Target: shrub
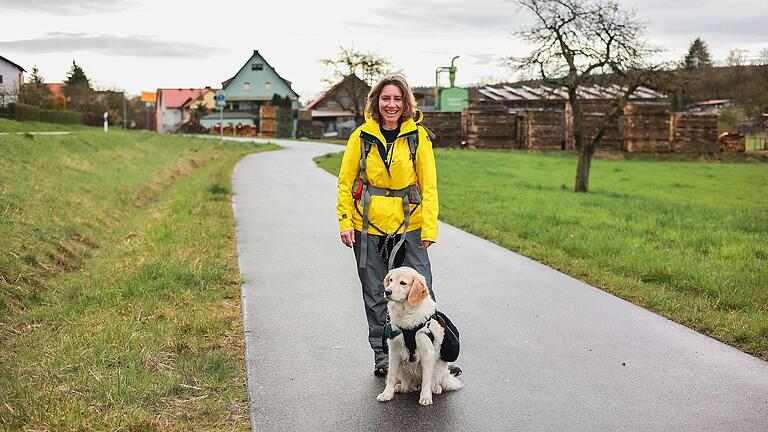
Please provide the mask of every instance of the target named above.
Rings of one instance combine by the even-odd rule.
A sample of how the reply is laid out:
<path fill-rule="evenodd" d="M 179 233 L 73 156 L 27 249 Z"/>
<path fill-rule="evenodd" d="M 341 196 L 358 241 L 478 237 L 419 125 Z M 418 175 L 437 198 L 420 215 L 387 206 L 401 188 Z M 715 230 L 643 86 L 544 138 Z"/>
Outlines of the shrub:
<path fill-rule="evenodd" d="M 63 124 L 83 124 L 83 114 L 78 112 L 58 110 L 44 110 L 40 110 L 40 121 L 45 122 Z"/>
<path fill-rule="evenodd" d="M 9 114 L 9 118 L 19 121 L 40 121 L 40 109 L 35 106 L 19 103 L 8 103 Z"/>

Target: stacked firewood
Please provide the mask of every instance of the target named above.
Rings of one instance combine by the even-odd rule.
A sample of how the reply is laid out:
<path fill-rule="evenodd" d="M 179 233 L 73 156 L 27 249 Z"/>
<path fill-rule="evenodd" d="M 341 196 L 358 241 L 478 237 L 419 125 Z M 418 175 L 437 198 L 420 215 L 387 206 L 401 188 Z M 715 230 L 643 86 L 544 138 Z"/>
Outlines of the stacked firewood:
<path fill-rule="evenodd" d="M 260 136 L 271 138 L 275 138 L 275 133 L 277 129 L 277 123 L 276 119 L 277 115 L 277 107 L 273 106 L 263 105 L 260 108 Z"/>
<path fill-rule="evenodd" d="M 673 151 L 670 142 L 671 114 L 669 106 L 665 104 L 630 104 L 624 108 L 624 150 L 630 152 L 666 152 Z"/>
<path fill-rule="evenodd" d="M 507 108 L 502 105 L 494 104 L 477 104 L 463 110 L 463 130 L 468 146 L 472 148 L 519 148 L 518 139 L 518 123 L 517 116 L 508 112 Z"/>
<path fill-rule="evenodd" d="M 731 132 L 725 132 L 719 136 L 719 148 L 721 152 L 746 152 L 746 138 L 744 134 Z"/>
<path fill-rule="evenodd" d="M 457 147 L 461 146 L 463 140 L 462 127 L 462 112 L 424 112 L 424 119 L 421 123 L 435 134 L 433 142 L 433 147 Z"/>
<path fill-rule="evenodd" d="M 715 153 L 719 151 L 718 138 L 718 124 L 716 115 L 680 114 L 673 114 L 672 121 L 673 136 L 671 147 L 673 152 L 698 152 Z"/>
<path fill-rule="evenodd" d="M 564 149 L 565 143 L 565 135 L 564 131 L 565 123 L 565 113 L 562 111 L 546 110 L 548 111 L 526 111 L 524 119 L 524 139 L 521 148 L 536 149 Z"/>

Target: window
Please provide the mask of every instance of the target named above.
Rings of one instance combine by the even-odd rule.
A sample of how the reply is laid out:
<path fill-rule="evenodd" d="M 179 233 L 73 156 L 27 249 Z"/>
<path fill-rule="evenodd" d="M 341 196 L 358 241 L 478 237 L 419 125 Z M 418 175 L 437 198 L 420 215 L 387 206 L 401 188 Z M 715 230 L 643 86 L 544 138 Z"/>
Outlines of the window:
<path fill-rule="evenodd" d="M 0 75 L 0 84 L 4 83 L 3 82 L 3 77 L 4 76 Z"/>
<path fill-rule="evenodd" d="M 272 85 L 271 81 L 265 81 L 264 85 L 264 89 L 267 91 L 273 90 L 272 89 Z"/>
<path fill-rule="evenodd" d="M 254 63 L 251 65 L 251 69 L 255 71 L 258 71 L 263 70 L 263 64 L 259 63 Z"/>
<path fill-rule="evenodd" d="M 251 83 L 252 82 L 244 82 L 243 85 L 243 90 L 246 91 L 251 91 L 252 86 Z"/>

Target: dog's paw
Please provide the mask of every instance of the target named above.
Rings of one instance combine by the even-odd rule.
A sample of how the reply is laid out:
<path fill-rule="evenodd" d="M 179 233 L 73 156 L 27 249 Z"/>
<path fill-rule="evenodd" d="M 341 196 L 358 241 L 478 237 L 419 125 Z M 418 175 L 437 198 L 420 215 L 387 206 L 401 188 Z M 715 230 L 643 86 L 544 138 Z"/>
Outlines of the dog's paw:
<path fill-rule="evenodd" d="M 398 382 L 399 383 L 396 383 L 394 387 L 394 391 L 397 393 L 402 393 L 402 383 Z"/>
<path fill-rule="evenodd" d="M 376 399 L 381 402 L 383 402 L 388 401 L 393 399 L 394 395 L 393 393 L 385 391 L 378 395 Z"/>
<path fill-rule="evenodd" d="M 442 386 L 438 383 L 434 383 L 432 387 L 432 393 L 435 394 L 441 394 L 443 390 Z"/>
<path fill-rule="evenodd" d="M 419 400 L 419 404 L 424 406 L 431 405 L 433 402 L 431 395 L 427 396 L 421 396 Z"/>

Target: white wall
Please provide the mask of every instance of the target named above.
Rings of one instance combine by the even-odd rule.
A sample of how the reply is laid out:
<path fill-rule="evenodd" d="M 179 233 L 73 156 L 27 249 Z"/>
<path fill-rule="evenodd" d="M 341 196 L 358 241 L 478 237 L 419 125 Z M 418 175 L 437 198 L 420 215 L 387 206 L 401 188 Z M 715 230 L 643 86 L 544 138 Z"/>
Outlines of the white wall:
<path fill-rule="evenodd" d="M 18 94 L 20 77 L 21 71 L 14 66 L 9 64 L 4 61 L 0 60 L 0 75 L 2 75 L 2 84 L 0 84 L 0 106 L 15 101 Z"/>

